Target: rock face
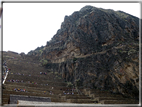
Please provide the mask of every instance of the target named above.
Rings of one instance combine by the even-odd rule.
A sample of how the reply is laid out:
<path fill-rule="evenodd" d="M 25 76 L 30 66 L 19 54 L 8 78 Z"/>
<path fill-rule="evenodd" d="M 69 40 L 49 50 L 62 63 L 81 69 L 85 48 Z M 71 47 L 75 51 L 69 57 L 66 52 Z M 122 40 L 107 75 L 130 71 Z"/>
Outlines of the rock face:
<path fill-rule="evenodd" d="M 45 66 L 49 69 L 61 73 L 63 78 L 67 81 L 69 81 L 75 84 L 78 80 L 80 87 L 96 88 L 104 90 L 109 90 L 114 93 L 121 93 L 126 96 L 138 98 L 139 94 L 139 34 L 139 19 L 135 17 L 121 11 L 106 10 L 90 6 L 85 6 L 79 11 L 74 12 L 71 16 L 65 16 L 64 21 L 61 25 L 61 27 L 53 37 L 50 42 L 49 40 L 46 46 L 39 47 L 35 50 L 28 53 L 28 55 L 33 55 L 37 56 L 42 60 L 48 60 L 48 62 Z"/>

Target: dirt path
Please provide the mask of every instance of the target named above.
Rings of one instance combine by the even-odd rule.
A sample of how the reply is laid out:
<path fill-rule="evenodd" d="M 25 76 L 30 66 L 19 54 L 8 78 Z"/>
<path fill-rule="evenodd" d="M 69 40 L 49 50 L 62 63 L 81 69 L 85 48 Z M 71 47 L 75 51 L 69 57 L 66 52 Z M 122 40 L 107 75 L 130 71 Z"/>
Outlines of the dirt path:
<path fill-rule="evenodd" d="M 3 85 L 4 84 L 7 78 L 8 74 L 9 71 L 7 71 L 3 81 Z"/>
<path fill-rule="evenodd" d="M 87 57 L 92 55 L 103 54 L 104 54 L 108 51 L 113 49 L 113 48 L 118 49 L 125 47 L 127 45 L 122 45 L 120 46 L 114 47 L 112 48 L 104 51 L 98 52 L 91 54 L 89 54 L 81 56 L 76 56 L 76 58 L 82 58 Z"/>
<path fill-rule="evenodd" d="M 94 55 L 103 54 L 104 54 L 108 51 L 114 49 L 119 49 L 125 47 L 127 45 L 120 45 L 122 46 L 111 47 L 113 48 L 103 51 L 94 53 L 85 55 L 75 56 L 75 58 L 83 58 Z M 67 60 L 59 61 L 60 60 L 62 60 L 62 58 L 58 58 L 58 59 L 58 62 L 56 58 L 52 63 L 58 63 L 65 62 Z"/>

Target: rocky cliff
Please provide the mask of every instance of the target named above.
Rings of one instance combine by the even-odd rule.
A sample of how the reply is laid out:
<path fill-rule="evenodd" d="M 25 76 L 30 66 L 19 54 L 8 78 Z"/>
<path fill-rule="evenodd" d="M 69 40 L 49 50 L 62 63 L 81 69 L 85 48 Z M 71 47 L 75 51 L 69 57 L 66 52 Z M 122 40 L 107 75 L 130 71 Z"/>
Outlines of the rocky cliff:
<path fill-rule="evenodd" d="M 50 41 L 48 41 L 46 46 L 39 47 L 35 50 L 28 53 L 29 57 L 31 55 L 38 56 L 42 61 L 45 60 L 46 62 L 44 64 L 46 68 L 61 73 L 63 78 L 67 81 L 71 81 L 74 85 L 77 81 L 79 87 L 97 88 L 104 90 L 109 90 L 114 93 L 120 93 L 128 97 L 133 97 L 138 98 L 139 92 L 139 19 L 135 17 L 124 12 L 120 11 L 107 10 L 90 6 L 86 6 L 79 10 L 75 12 L 69 16 L 65 16 L 64 21 L 61 25 L 61 27 L 53 37 Z"/>

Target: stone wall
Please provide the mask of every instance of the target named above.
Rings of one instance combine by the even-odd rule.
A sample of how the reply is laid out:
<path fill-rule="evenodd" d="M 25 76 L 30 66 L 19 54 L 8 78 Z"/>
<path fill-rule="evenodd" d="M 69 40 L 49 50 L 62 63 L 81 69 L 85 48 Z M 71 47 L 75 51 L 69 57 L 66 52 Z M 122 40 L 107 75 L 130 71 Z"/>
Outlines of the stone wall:
<path fill-rule="evenodd" d="M 19 100 L 32 101 L 45 102 L 51 102 L 51 99 L 48 97 L 44 97 L 30 96 L 16 95 L 10 95 L 10 104 L 17 104 L 18 99 Z"/>
<path fill-rule="evenodd" d="M 9 51 L 8 52 L 8 53 L 17 54 L 19 54 L 17 52 Z"/>

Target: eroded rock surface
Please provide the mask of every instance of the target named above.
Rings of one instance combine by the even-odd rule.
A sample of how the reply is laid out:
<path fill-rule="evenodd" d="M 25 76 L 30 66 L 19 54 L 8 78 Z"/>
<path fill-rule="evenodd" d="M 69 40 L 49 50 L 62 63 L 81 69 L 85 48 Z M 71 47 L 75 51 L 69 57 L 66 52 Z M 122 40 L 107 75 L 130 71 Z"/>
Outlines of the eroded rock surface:
<path fill-rule="evenodd" d="M 75 84 L 75 81 L 78 80 L 80 81 L 79 85 L 82 87 L 96 88 L 104 90 L 109 90 L 114 93 L 121 93 L 126 96 L 138 98 L 139 92 L 139 32 L 139 19 L 135 17 L 121 11 L 106 10 L 90 6 L 85 6 L 79 11 L 74 12 L 71 16 L 65 16 L 64 21 L 61 25 L 61 27 L 53 37 L 50 42 L 48 40 L 46 47 L 40 47 L 35 50 L 28 53 L 29 56 L 32 55 L 39 57 L 42 60 L 48 60 L 48 63 L 44 64 L 47 68 L 57 72 L 61 73 L 63 78 L 67 81 L 70 81 Z"/>

